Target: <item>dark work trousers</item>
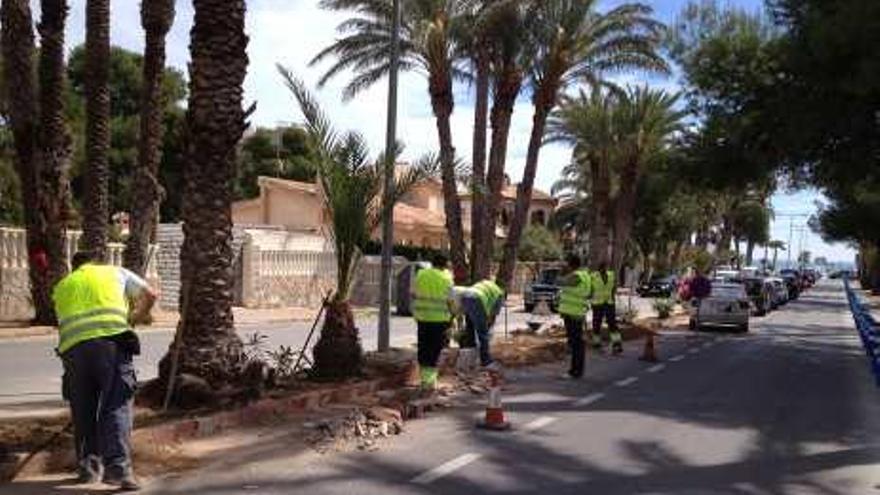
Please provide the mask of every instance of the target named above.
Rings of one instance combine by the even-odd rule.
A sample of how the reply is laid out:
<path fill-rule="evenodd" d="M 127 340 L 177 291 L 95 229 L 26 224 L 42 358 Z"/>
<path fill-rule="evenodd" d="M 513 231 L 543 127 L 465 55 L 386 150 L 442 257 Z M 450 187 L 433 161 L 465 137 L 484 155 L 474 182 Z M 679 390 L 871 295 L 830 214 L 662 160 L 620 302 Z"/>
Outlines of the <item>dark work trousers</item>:
<path fill-rule="evenodd" d="M 594 338 L 598 338 L 601 334 L 601 329 L 603 320 L 607 321 L 610 336 L 618 333 L 616 318 L 616 309 L 614 304 L 592 305 L 592 329 Z"/>
<path fill-rule="evenodd" d="M 131 353 L 119 349 L 118 343 L 105 339 L 94 339 L 77 344 L 63 355 L 67 398 L 70 404 L 74 426 L 75 446 L 80 472 L 94 472 L 95 466 L 103 464 L 106 476 L 119 477 L 131 474 L 130 437 L 132 426 L 132 400 L 136 385 L 136 380 Z"/>
<path fill-rule="evenodd" d="M 467 327 L 465 337 L 462 341 L 462 348 L 473 348 L 478 342 L 480 361 L 482 366 L 486 366 L 493 362 L 490 351 L 491 330 L 491 322 L 481 301 L 476 296 L 466 295 L 461 298 L 462 308 L 467 320 Z M 501 301 L 499 300 L 493 309 L 493 315 L 497 313 L 498 308 L 500 307 Z"/>
<path fill-rule="evenodd" d="M 425 322 L 417 321 L 418 351 L 418 363 L 422 367 L 436 368 L 441 353 L 447 342 L 447 330 L 450 326 L 450 322 Z"/>
<path fill-rule="evenodd" d="M 567 316 L 563 315 L 563 319 L 567 335 L 569 349 L 571 354 L 571 363 L 569 371 L 569 375 L 578 379 L 583 376 L 585 360 L 585 345 L 583 337 L 584 323 L 584 319 Z"/>

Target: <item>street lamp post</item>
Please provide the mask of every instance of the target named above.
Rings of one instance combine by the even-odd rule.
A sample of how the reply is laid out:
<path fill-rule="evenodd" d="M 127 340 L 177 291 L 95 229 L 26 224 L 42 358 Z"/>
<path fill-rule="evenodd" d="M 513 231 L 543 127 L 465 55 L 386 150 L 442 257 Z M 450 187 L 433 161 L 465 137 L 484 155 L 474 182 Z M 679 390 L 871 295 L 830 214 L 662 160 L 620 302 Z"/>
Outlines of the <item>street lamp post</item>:
<path fill-rule="evenodd" d="M 378 338 L 377 348 L 381 352 L 387 351 L 390 347 L 390 314 L 392 261 L 394 240 L 393 235 L 393 207 L 392 203 L 394 183 L 396 149 L 397 105 L 398 80 L 400 43 L 399 38 L 401 14 L 400 5 L 400 0 L 393 0 L 393 19 L 392 30 L 387 113 L 386 144 L 384 173 L 382 241 L 380 285 L 380 304 Z"/>

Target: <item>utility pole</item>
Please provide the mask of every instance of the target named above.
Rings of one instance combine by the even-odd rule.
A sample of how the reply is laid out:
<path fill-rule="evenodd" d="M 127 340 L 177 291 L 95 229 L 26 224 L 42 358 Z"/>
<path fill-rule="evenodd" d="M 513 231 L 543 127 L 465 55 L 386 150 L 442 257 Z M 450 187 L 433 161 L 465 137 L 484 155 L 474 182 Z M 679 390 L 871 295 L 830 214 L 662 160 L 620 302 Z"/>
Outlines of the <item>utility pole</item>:
<path fill-rule="evenodd" d="M 394 238 L 393 231 L 393 208 L 392 201 L 393 195 L 396 151 L 397 105 L 399 58 L 400 43 L 399 38 L 401 15 L 400 0 L 394 0 L 389 79 L 384 177 L 381 274 L 380 275 L 380 304 L 378 338 L 378 352 L 388 351 L 390 347 L 390 315 L 392 262 Z"/>

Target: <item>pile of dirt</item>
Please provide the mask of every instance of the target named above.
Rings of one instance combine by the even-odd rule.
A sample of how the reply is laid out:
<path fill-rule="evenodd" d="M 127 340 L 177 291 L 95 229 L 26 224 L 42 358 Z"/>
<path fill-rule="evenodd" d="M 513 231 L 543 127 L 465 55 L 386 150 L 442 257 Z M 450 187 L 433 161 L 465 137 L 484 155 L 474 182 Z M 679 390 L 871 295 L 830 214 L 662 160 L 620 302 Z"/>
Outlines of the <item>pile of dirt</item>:
<path fill-rule="evenodd" d="M 394 409 L 377 406 L 368 408 L 356 408 L 342 416 L 304 423 L 303 427 L 306 431 L 305 442 L 319 453 L 325 453 L 335 451 L 344 451 L 353 449 L 373 451 L 379 448 L 378 442 L 383 439 L 403 433 L 403 419 L 401 413 Z"/>
<path fill-rule="evenodd" d="M 495 343 L 492 349 L 492 355 L 505 367 L 512 368 L 525 367 L 560 360 L 566 356 L 567 343 L 564 330 L 559 327 L 552 327 L 545 332 L 538 333 L 527 331 L 513 331 L 508 339 Z"/>

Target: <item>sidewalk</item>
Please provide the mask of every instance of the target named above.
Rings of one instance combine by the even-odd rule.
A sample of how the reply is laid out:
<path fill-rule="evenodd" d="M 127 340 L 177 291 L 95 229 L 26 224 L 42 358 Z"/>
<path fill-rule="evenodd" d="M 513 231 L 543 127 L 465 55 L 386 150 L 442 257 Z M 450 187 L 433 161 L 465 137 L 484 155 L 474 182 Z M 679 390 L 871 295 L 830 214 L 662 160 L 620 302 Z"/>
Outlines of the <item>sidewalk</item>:
<path fill-rule="evenodd" d="M 248 326 L 271 323 L 290 322 L 311 322 L 317 314 L 319 308 L 309 308 L 295 307 L 255 309 L 239 307 L 234 307 L 233 312 L 236 325 Z M 47 326 L 30 326 L 26 322 L 0 321 L 0 341 L 11 339 L 55 335 L 57 329 Z M 179 319 L 179 313 L 171 311 L 153 310 L 154 321 L 150 326 L 139 328 L 139 331 L 164 330 L 176 327 Z M 354 308 L 355 316 L 367 316 L 377 313 L 378 309 L 369 307 Z"/>

